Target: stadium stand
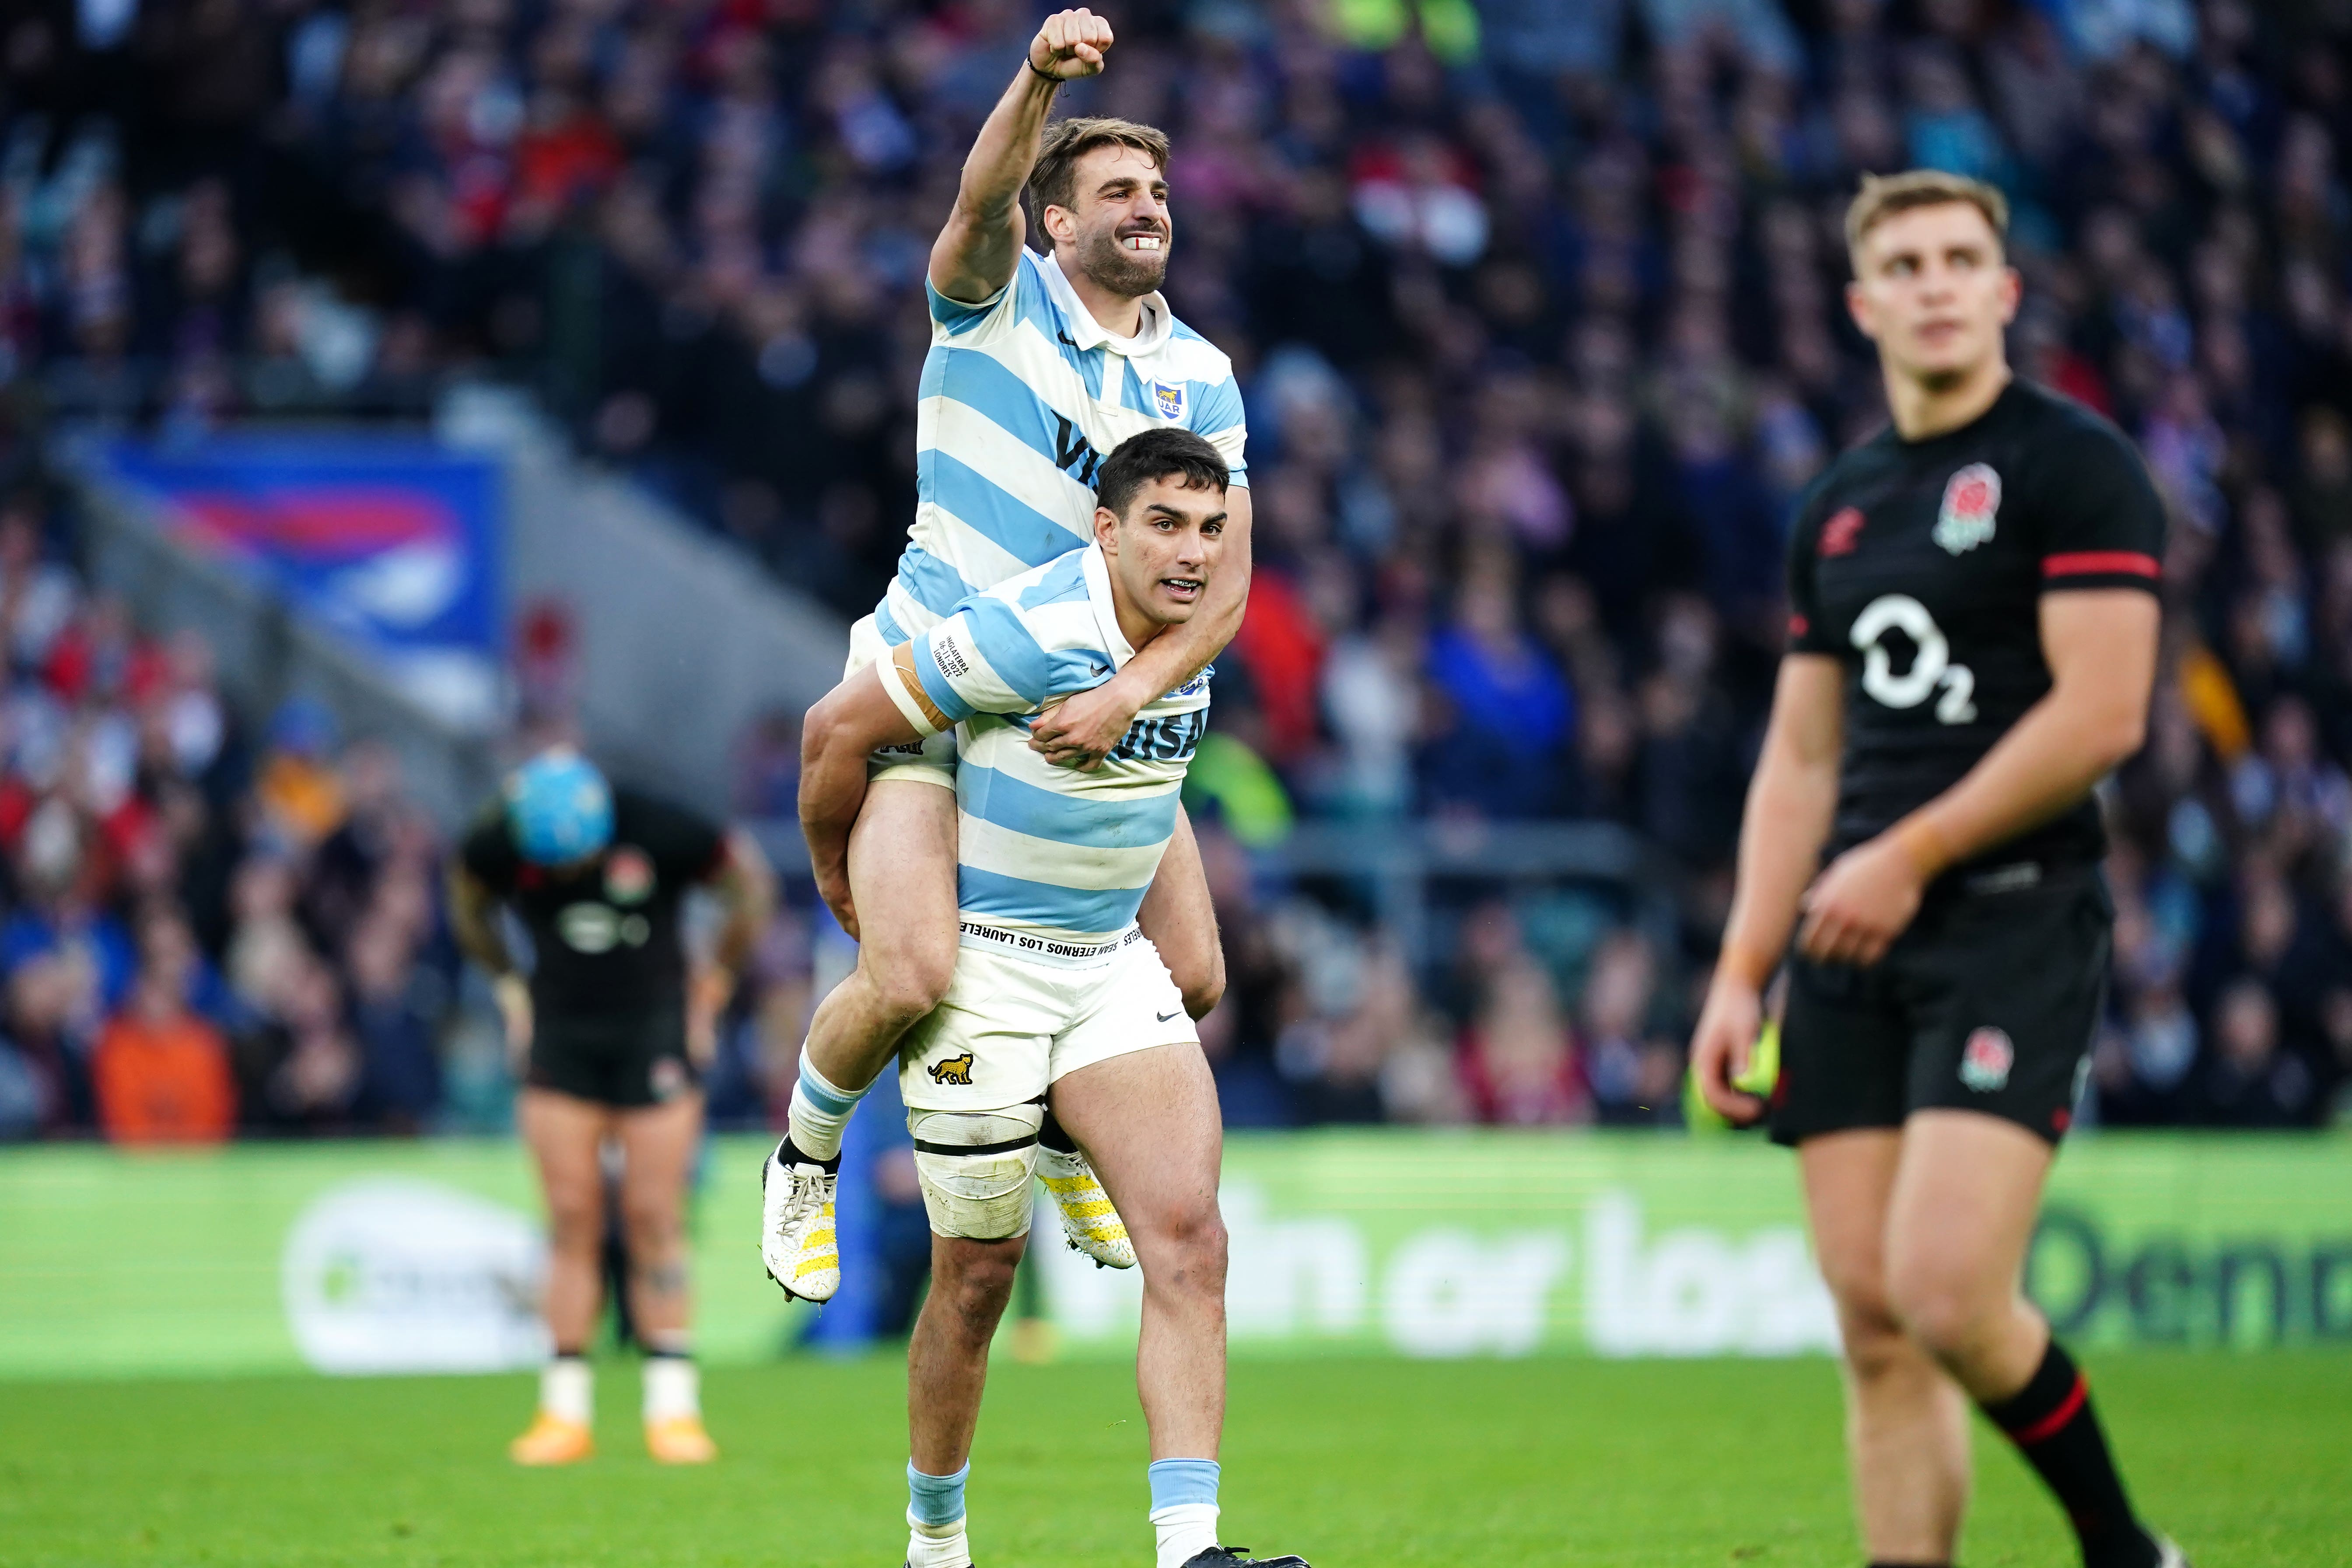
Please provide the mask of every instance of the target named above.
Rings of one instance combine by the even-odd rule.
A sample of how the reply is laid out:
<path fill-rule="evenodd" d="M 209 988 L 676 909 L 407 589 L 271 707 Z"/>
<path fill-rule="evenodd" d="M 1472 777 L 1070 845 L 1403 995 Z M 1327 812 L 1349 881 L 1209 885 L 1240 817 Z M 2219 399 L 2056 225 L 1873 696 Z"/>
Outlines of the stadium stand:
<path fill-rule="evenodd" d="M 1831 454 L 1884 420 L 1879 386 L 1841 308 L 1843 204 L 1859 173 L 1928 163 L 1995 179 L 2011 194 L 2029 300 L 2013 342 L 2022 371 L 2107 413 L 2138 439 L 2173 510 L 2164 679 L 2147 746 L 2112 787 L 2118 962 L 2089 1112 L 2105 1122 L 2306 1126 L 2332 1117 L 2352 1075 L 2352 25 L 2339 5 L 2095 0 L 1348 0 L 1253 5 L 1155 0 L 1116 7 L 1118 68 L 1067 104 L 1164 124 L 1175 137 L 1175 306 L 1234 359 L 1247 388 L 1259 565 L 1247 626 L 1220 666 L 1207 844 L 1234 979 L 1206 1030 L 1234 1121 L 1675 1121 L 1682 1042 L 1724 909 L 1736 818 L 1780 638 L 1779 553 L 1790 505 Z M 192 432 L 243 418 L 418 415 L 452 376 L 528 383 L 581 444 L 848 615 L 868 607 L 895 558 L 912 497 L 921 268 L 971 133 L 1034 25 L 1013 0 L 573 0 L 422 4 L 157 0 L 97 37 L 56 3 L 0 24 L 0 360 L 18 477 L 35 476 L 44 421 L 110 418 Z M 239 1064 L 239 1126 L 404 1126 L 433 1119 L 431 1026 L 400 1010 L 451 974 L 413 865 L 426 840 L 299 713 L 192 765 L 175 714 L 205 702 L 198 649 L 150 650 L 31 547 L 41 520 L 20 510 L 1 539 L 14 670 L 7 795 L 11 1041 L 0 1053 L 0 1125 L 85 1128 L 110 1113 L 102 1087 L 11 1092 L 81 1051 L 163 1051 L 173 987 L 131 977 L 173 964 Z M 1672 873 L 1663 920 L 1606 886 L 1439 889 L 1416 952 L 1367 918 L 1361 878 L 1272 876 L 1250 849 L 1292 818 L 1361 826 L 1614 822 Z M 820 917 L 783 923 L 718 1110 L 756 1120 L 788 1082 Z M 315 923 L 339 792 L 388 815 L 331 931 Z M 765 816 L 792 799 L 788 714 L 745 738 L 738 799 Z M 173 875 L 213 890 L 170 900 L 118 811 L 188 828 Z M 276 1065 L 255 1077 L 251 1028 L 206 986 L 262 1009 Z M 89 964 L 64 994 L 56 932 L 78 920 Z M 265 1004 L 251 973 L 310 926 Z M 168 1031 L 175 1060 L 225 1048 L 194 1027 Z"/>

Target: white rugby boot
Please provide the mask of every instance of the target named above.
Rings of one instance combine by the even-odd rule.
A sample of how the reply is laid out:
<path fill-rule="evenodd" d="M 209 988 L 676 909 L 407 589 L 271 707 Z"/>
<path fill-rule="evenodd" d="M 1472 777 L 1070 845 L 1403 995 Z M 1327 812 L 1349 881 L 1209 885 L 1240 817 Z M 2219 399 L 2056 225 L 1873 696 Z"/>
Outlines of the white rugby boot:
<path fill-rule="evenodd" d="M 763 1208 L 761 1252 L 768 1274 L 789 1296 L 814 1303 L 824 1303 L 835 1294 L 841 1279 L 835 1230 L 835 1197 L 840 1157 L 823 1163 L 796 1159 L 788 1165 L 782 1161 L 790 1145 L 787 1140 L 766 1158 L 762 1171 Z"/>
<path fill-rule="evenodd" d="M 1136 1255 L 1123 1222 L 1083 1153 L 1074 1150 L 1066 1152 L 1041 1143 L 1038 1152 L 1038 1175 L 1055 1202 L 1068 1247 L 1097 1262 L 1097 1266 L 1124 1269 L 1135 1267 Z"/>

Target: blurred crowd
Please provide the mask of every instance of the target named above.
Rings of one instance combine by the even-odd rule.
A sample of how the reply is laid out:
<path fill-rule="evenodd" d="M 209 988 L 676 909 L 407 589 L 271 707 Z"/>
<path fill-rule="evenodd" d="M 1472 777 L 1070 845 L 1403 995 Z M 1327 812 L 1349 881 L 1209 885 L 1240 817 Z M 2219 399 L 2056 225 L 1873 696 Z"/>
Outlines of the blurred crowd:
<path fill-rule="evenodd" d="M 92 593 L 54 552 L 39 493 L 26 490 L 0 504 L 0 641 L 8 668 L 0 726 L 0 1140 L 95 1132 L 121 1142 L 208 1142 L 230 1136 L 418 1131 L 436 1123 L 449 1104 L 444 1065 L 456 960 L 437 916 L 438 833 L 402 795 L 397 761 L 377 743 L 341 743 L 331 715 L 313 701 L 291 699 L 253 733 L 221 698 L 209 646 L 194 634 L 159 641 L 142 634 L 121 599 Z"/>
<path fill-rule="evenodd" d="M 1174 308 L 1234 359 L 1249 407 L 1258 571 L 1244 633 L 1219 666 L 1214 739 L 1194 778 L 1235 980 L 1208 1033 L 1236 1121 L 1672 1121 L 1681 1044 L 1727 903 L 1737 816 L 1780 649 L 1780 552 L 1793 500 L 1830 458 L 1885 419 L 1874 364 L 1841 310 L 1843 208 L 1859 174 L 1928 163 L 1995 180 L 2011 195 L 2028 300 L 2011 342 L 2019 370 L 2108 413 L 2139 441 L 2173 511 L 2164 674 L 2148 745 L 2112 788 L 2118 961 L 2087 1114 L 2108 1122 L 2298 1125 L 2327 1120 L 2352 1069 L 2352 16 L 2338 5 L 2140 0 L 1135 0 L 1103 78 L 1067 90 L 1064 108 L 1157 122 L 1173 134 Z M 38 4 L 0 24 L 0 374 L 38 379 L 49 406 L 194 428 L 236 415 L 411 407 L 448 374 L 527 376 L 581 442 L 845 615 L 871 607 L 912 510 L 922 268 L 974 128 L 1016 68 L 1041 6 L 1006 0 L 139 0 L 120 7 Z M 1248 854 L 1301 817 L 1365 826 L 1560 820 L 1616 824 L 1648 847 L 1673 907 L 1606 881 L 1464 887 L 1435 900 L 1421 951 L 1368 918 L 1359 889 L 1271 876 Z M 823 945 L 816 914 L 774 938 L 775 1042 L 736 1049 L 744 1116 L 789 1052 Z M 764 816 L 790 803 L 790 722 L 746 737 L 739 804 Z"/>

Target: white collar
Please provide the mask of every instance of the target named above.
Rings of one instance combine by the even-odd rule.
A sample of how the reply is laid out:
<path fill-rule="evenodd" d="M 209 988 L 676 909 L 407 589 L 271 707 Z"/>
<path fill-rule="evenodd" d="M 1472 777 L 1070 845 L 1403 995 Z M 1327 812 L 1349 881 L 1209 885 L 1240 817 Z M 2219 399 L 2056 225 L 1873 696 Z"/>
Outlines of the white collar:
<path fill-rule="evenodd" d="M 1134 358 L 1153 353 L 1165 345 L 1172 334 L 1174 318 L 1160 290 L 1142 296 L 1140 331 L 1132 339 L 1113 335 L 1094 318 L 1060 268 L 1055 256 L 1048 252 L 1039 262 L 1048 292 L 1066 316 L 1073 342 L 1082 351 L 1106 346 L 1125 357 Z"/>
<path fill-rule="evenodd" d="M 1106 558 L 1098 542 L 1085 546 L 1082 567 L 1090 604 L 1105 650 L 1110 657 L 1114 670 L 1122 669 L 1136 655 L 1119 626 Z"/>

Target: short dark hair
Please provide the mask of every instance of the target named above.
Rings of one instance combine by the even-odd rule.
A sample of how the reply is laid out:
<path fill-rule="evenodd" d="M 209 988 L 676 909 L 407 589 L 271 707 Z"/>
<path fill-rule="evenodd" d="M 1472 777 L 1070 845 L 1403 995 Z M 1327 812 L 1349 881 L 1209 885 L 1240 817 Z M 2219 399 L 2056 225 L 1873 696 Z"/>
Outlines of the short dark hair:
<path fill-rule="evenodd" d="M 1164 426 L 1147 430 L 1122 442 L 1103 463 L 1097 476 L 1097 504 L 1123 519 L 1136 496 L 1147 486 L 1171 476 L 1181 476 L 1184 488 L 1213 489 L 1223 495 L 1229 483 L 1229 468 L 1216 447 L 1199 435 L 1181 427 Z"/>
<path fill-rule="evenodd" d="M 1086 153 L 1105 145 L 1121 145 L 1144 153 L 1165 175 L 1171 152 L 1167 134 L 1156 128 L 1119 119 L 1084 116 L 1055 121 L 1045 128 L 1038 155 L 1026 185 L 1032 237 L 1049 252 L 1053 245 L 1044 227 L 1044 209 L 1051 205 L 1075 207 L 1075 163 Z"/>

